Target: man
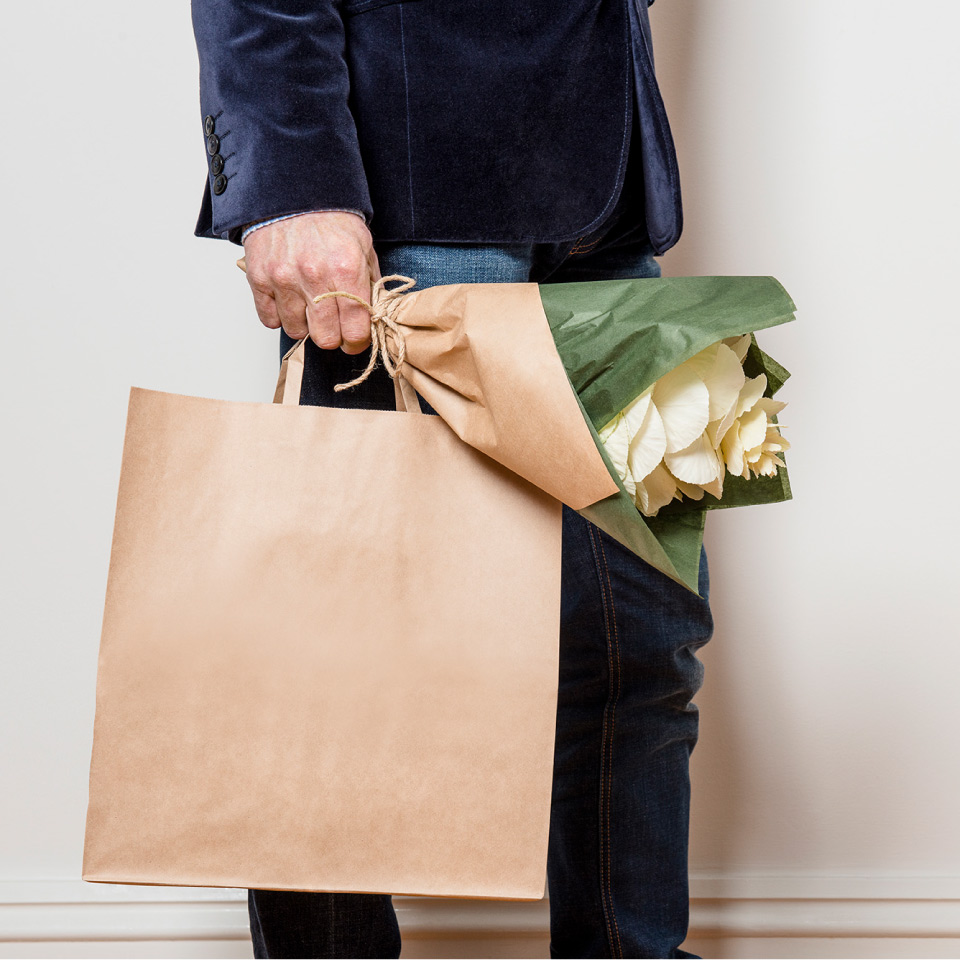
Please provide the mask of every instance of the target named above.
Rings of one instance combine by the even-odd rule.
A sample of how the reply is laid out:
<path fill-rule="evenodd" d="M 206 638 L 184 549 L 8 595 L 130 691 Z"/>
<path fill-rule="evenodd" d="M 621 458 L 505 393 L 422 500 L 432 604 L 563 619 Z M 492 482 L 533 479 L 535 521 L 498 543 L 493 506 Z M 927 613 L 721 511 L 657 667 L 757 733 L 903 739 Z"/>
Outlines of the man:
<path fill-rule="evenodd" d="M 372 279 L 395 272 L 416 278 L 419 287 L 456 282 L 548 282 L 660 275 L 655 257 L 676 243 L 682 224 L 674 149 L 654 76 L 646 3 L 634 0 L 192 0 L 201 71 L 201 114 L 210 169 L 197 234 L 241 242 L 260 322 L 281 332 L 280 352 L 310 333 L 302 403 L 393 409 L 393 386 L 382 370 L 356 389 L 334 394 L 332 387 L 363 370 L 370 326 L 367 310 L 343 297 L 312 303 L 318 293 L 342 289 L 369 300 Z M 703 680 L 696 651 L 713 632 L 708 604 L 663 576 L 574 512 L 564 507 L 560 679 L 548 873 L 553 957 L 681 957 L 687 926 L 688 759 L 697 737 L 697 711 L 690 701 Z M 401 937 L 388 895 L 249 891 L 251 928 L 257 957 L 398 957 Z M 700 583 L 707 597 L 706 557 L 701 555 Z"/>

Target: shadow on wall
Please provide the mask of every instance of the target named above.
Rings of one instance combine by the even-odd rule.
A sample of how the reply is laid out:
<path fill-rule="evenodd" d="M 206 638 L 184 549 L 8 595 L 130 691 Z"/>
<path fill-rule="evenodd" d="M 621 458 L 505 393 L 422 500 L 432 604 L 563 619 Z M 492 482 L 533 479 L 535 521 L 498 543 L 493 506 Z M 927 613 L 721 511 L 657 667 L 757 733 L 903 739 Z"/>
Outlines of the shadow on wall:
<path fill-rule="evenodd" d="M 759 623 L 750 615 L 756 591 L 764 588 L 739 559 L 755 552 L 755 532 L 741 523 L 740 511 L 719 511 L 708 518 L 705 540 L 709 562 L 715 634 L 700 655 L 706 666 L 705 685 L 696 700 L 701 709 L 701 739 L 692 761 L 693 796 L 690 863 L 692 874 L 736 874 L 757 866 L 759 860 L 782 857 L 783 851 L 755 851 L 757 813 L 750 804 L 773 803 L 786 810 L 799 805 L 810 813 L 806 824 L 791 824 L 790 838 L 780 843 L 815 847 L 818 812 L 810 809 L 796 751 L 801 748 L 786 672 L 774 642 L 775 624 Z M 664 275 L 709 275 L 719 272 L 714 240 L 697 224 L 706 221 L 719 178 L 710 164 L 716 147 L 709 139 L 710 126 L 704 122 L 720 92 L 707 82 L 708 47 L 719 42 L 712 29 L 716 24 L 706 3 L 694 1 L 683 3 L 657 3 L 651 8 L 657 73 L 677 147 L 684 199 L 685 225 L 679 245 L 664 258 Z M 763 755 L 783 757 L 777 769 L 760 769 L 750 750 L 767 737 L 776 742 L 764 745 Z"/>
<path fill-rule="evenodd" d="M 692 275 L 710 272 L 695 269 L 695 265 L 706 263 L 708 256 L 705 240 L 697 234 L 694 210 L 690 209 L 690 201 L 696 193 L 696 186 L 704 181 L 704 158 L 708 151 L 707 146 L 698 135 L 698 112 L 704 108 L 698 87 L 703 76 L 694 68 L 704 42 L 704 12 L 698 2 L 675 3 L 654 3 L 650 11 L 655 48 L 656 73 L 665 102 L 677 150 L 680 167 L 685 219 L 684 229 L 677 247 L 670 251 L 664 261 L 664 273 L 677 276 Z"/>

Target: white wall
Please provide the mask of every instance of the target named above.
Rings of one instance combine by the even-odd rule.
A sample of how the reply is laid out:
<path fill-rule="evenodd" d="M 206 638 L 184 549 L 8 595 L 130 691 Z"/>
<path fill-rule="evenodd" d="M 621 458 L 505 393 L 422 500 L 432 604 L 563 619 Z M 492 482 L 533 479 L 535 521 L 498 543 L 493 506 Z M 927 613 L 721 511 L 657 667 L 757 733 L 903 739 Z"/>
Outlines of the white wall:
<path fill-rule="evenodd" d="M 960 309 L 954 290 L 958 263 L 960 73 L 951 37 L 960 25 L 956 8 L 932 2 L 763 3 L 657 3 L 661 80 L 676 121 L 686 202 L 687 234 L 664 266 L 672 273 L 769 273 L 781 278 L 799 305 L 798 322 L 764 334 L 763 343 L 795 373 L 784 392 L 793 503 L 710 517 L 708 549 L 716 588 L 717 639 L 705 650 L 709 674 L 702 699 L 704 737 L 697 759 L 696 870 L 826 874 L 960 876 L 960 831 L 954 829 L 960 769 L 951 741 L 960 716 L 956 682 L 960 660 L 955 541 L 960 528 L 947 479 L 960 471 L 952 421 L 957 385 Z"/>
<path fill-rule="evenodd" d="M 706 649 L 701 742 L 694 756 L 693 948 L 710 956 L 956 956 L 960 946 L 960 833 L 955 827 L 960 774 L 953 734 L 960 720 L 955 684 L 960 658 L 953 583 L 958 525 L 951 486 L 960 464 L 952 436 L 960 312 L 951 288 L 957 256 L 960 67 L 954 52 L 960 12 L 935 0 L 772 3 L 768 0 L 659 0 L 652 9 L 660 74 L 680 148 L 687 226 L 679 248 L 665 259 L 666 272 L 776 274 L 800 306 L 799 322 L 767 333 L 762 343 L 796 374 L 786 387 L 794 502 L 710 517 L 708 538 L 717 633 Z M 267 400 L 275 373 L 275 337 L 257 324 L 232 247 L 191 237 L 205 169 L 200 140 L 194 53 L 187 4 L 73 3 L 12 4 L 0 36 L 2 130 L 3 398 L 3 572 L 0 770 L 0 956 L 248 955 L 242 905 L 228 894 L 89 887 L 79 878 L 97 648 L 127 391 L 131 384 L 210 396 Z M 411 956 L 468 950 L 457 938 L 477 926 L 502 938 L 472 948 L 476 956 L 545 954 L 542 908 L 403 907 Z"/>

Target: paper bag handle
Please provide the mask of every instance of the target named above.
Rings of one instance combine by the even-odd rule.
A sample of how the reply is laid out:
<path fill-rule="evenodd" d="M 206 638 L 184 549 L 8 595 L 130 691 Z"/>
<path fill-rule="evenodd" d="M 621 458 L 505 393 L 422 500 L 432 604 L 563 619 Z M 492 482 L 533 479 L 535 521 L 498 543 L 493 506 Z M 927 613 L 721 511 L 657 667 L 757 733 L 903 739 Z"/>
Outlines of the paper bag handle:
<path fill-rule="evenodd" d="M 273 402 L 285 405 L 298 405 L 302 388 L 306 338 L 298 341 L 287 351 L 282 360 Z M 396 411 L 422 414 L 417 393 L 407 379 L 398 375 L 394 380 L 396 404 Z"/>
<path fill-rule="evenodd" d="M 304 363 L 305 346 L 306 338 L 296 342 L 283 356 L 276 387 L 273 402 L 288 405 L 298 405 L 301 393 Z"/>

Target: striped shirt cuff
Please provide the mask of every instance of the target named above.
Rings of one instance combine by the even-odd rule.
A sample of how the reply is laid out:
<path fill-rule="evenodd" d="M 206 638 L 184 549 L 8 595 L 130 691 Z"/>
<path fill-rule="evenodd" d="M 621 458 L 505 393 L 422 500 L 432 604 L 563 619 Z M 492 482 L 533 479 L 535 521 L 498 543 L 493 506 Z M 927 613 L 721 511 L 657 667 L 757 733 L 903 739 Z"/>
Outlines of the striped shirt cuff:
<path fill-rule="evenodd" d="M 355 214 L 360 217 L 366 224 L 366 218 L 364 214 L 357 210 L 345 208 L 323 208 L 318 210 L 304 211 L 279 216 L 247 225 L 243 230 L 241 234 L 241 244 L 254 232 L 263 227 L 285 220 L 313 213 L 328 212 L 342 212 Z"/>

